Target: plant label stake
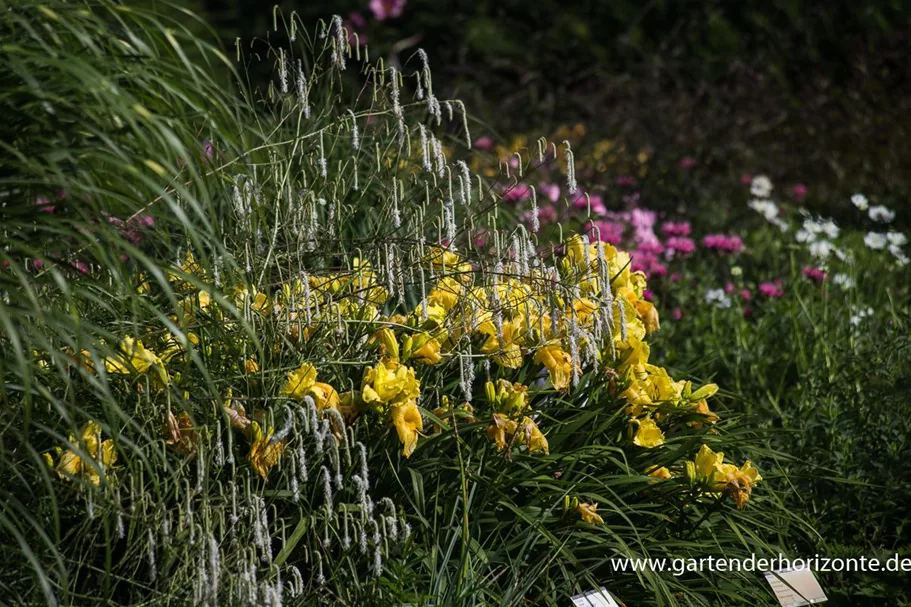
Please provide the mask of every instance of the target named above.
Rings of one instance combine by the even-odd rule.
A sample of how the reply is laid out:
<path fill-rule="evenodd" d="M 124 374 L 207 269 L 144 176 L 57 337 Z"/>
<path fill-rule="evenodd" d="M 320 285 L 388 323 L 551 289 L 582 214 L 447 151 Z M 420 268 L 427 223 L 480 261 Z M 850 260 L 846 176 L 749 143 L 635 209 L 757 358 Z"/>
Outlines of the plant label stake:
<path fill-rule="evenodd" d="M 600 587 L 598 590 L 594 590 L 578 595 L 572 597 L 572 602 L 575 607 L 620 607 L 610 594 L 604 587 Z"/>
<path fill-rule="evenodd" d="M 777 571 L 763 572 L 781 606 L 786 607 L 799 607 L 824 602 L 828 600 L 811 569 L 801 568 L 803 569 L 785 569 Z"/>

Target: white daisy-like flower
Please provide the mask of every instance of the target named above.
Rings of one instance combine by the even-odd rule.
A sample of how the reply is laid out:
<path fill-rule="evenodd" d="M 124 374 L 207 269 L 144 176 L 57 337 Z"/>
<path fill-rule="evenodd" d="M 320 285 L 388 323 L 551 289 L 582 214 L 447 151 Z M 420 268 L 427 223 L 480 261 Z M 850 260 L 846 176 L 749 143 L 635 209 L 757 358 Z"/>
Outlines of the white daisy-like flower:
<path fill-rule="evenodd" d="M 887 239 L 882 233 L 870 232 L 864 237 L 864 242 L 867 247 L 874 250 L 881 250 L 885 248 L 887 244 Z"/>
<path fill-rule="evenodd" d="M 705 299 L 708 304 L 721 308 L 726 309 L 731 307 L 731 300 L 724 291 L 725 290 L 718 288 L 720 289 L 710 289 L 706 291 Z"/>
<path fill-rule="evenodd" d="M 856 193 L 851 197 L 851 201 L 855 207 L 862 211 L 866 211 L 868 209 L 869 205 L 868 199 L 861 193 Z"/>
<path fill-rule="evenodd" d="M 901 247 L 907 243 L 907 239 L 906 235 L 900 232 L 888 232 L 886 235 L 888 242 L 892 245 Z"/>
<path fill-rule="evenodd" d="M 863 308 L 858 308 L 853 308 L 853 313 L 850 319 L 851 324 L 855 326 L 859 325 L 863 320 L 873 315 L 873 310 L 871 307 Z"/>
<path fill-rule="evenodd" d="M 821 223 L 821 230 L 828 238 L 833 239 L 837 238 L 840 231 L 837 225 L 830 219 L 829 219 Z"/>
<path fill-rule="evenodd" d="M 779 217 L 777 217 L 771 220 L 771 224 L 779 228 L 781 232 L 788 232 L 790 228 L 789 224 L 784 220 Z"/>
<path fill-rule="evenodd" d="M 911 261 L 909 258 L 899 246 L 894 245 L 890 245 L 889 248 L 890 253 L 892 254 L 901 265 L 908 265 L 909 261 Z"/>
<path fill-rule="evenodd" d="M 760 175 L 753 178 L 751 182 L 751 191 L 752 195 L 761 198 L 768 198 L 772 192 L 773 186 L 769 178 L 764 175 Z"/>
<path fill-rule="evenodd" d="M 801 243 L 812 242 L 815 238 L 815 234 L 805 228 L 801 228 L 795 235 L 796 240 Z"/>
<path fill-rule="evenodd" d="M 895 213 L 883 205 L 878 205 L 869 208 L 868 214 L 871 220 L 886 223 L 890 222 L 895 218 Z"/>
<path fill-rule="evenodd" d="M 833 276 L 833 280 L 834 284 L 839 285 L 844 290 L 849 290 L 855 287 L 856 283 L 854 279 L 844 273 L 838 273 Z"/>
<path fill-rule="evenodd" d="M 760 199 L 754 199 L 748 202 L 749 207 L 763 216 L 768 221 L 772 221 L 779 215 L 779 210 L 777 206 L 773 201 Z"/>
<path fill-rule="evenodd" d="M 809 249 L 810 254 L 818 258 L 828 258 L 835 248 L 834 244 L 827 240 L 819 240 L 810 244 Z"/>

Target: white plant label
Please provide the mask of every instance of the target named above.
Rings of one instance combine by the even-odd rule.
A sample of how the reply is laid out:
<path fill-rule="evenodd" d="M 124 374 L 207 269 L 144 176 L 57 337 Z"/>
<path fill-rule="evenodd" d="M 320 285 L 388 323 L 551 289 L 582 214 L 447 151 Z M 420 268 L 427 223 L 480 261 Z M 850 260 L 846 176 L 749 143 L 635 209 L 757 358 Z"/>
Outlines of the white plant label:
<path fill-rule="evenodd" d="M 610 594 L 604 587 L 600 587 L 599 590 L 594 590 L 572 597 L 572 601 L 575 607 L 620 607 Z"/>
<path fill-rule="evenodd" d="M 799 607 L 824 602 L 828 600 L 812 571 L 808 569 L 791 570 L 787 569 L 771 572 L 763 572 L 779 602 L 782 607 Z"/>

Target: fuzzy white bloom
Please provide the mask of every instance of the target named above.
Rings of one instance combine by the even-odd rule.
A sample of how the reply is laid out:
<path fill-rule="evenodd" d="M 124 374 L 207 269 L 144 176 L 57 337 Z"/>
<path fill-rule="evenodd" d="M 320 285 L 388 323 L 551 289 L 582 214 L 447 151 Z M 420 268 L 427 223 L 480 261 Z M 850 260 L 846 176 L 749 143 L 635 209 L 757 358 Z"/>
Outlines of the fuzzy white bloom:
<path fill-rule="evenodd" d="M 874 250 L 881 250 L 885 248 L 887 244 L 887 237 L 881 233 L 873 232 L 869 232 L 864 238 L 864 242 L 867 247 Z"/>
<path fill-rule="evenodd" d="M 853 313 L 850 319 L 851 325 L 858 326 L 864 319 L 873 315 L 873 310 L 871 307 L 863 308 L 857 308 L 853 308 Z"/>
<path fill-rule="evenodd" d="M 754 199 L 748 202 L 749 207 L 763 216 L 766 220 L 771 222 L 777 218 L 779 214 L 779 210 L 776 204 L 772 200 Z"/>
<path fill-rule="evenodd" d="M 868 200 L 864 195 L 860 193 L 856 193 L 851 197 L 851 201 L 853 205 L 861 211 L 865 211 L 869 208 L 869 204 Z"/>
<path fill-rule="evenodd" d="M 834 239 L 838 237 L 840 231 L 837 225 L 830 219 L 820 223 L 820 229 L 825 235 L 831 239 Z"/>
<path fill-rule="evenodd" d="M 902 250 L 899 246 L 894 245 L 890 245 L 889 248 L 890 253 L 894 256 L 901 265 L 908 265 L 911 260 Z"/>
<path fill-rule="evenodd" d="M 810 244 L 809 249 L 810 254 L 815 257 L 825 259 L 823 258 L 828 258 L 835 248 L 834 244 L 827 240 L 819 240 Z"/>
<path fill-rule="evenodd" d="M 838 285 L 844 290 L 849 290 L 853 288 L 856 284 L 855 280 L 846 274 L 844 273 L 836 273 L 832 279 L 834 284 Z"/>
<path fill-rule="evenodd" d="M 784 220 L 779 217 L 777 217 L 769 221 L 773 225 L 774 225 L 780 229 L 780 231 L 784 233 L 789 231 L 790 227 L 788 223 Z"/>
<path fill-rule="evenodd" d="M 759 198 L 768 198 L 772 191 L 773 187 L 772 183 L 768 177 L 764 175 L 758 175 L 751 180 L 751 194 Z"/>
<path fill-rule="evenodd" d="M 895 218 L 895 213 L 883 205 L 878 205 L 869 208 L 868 214 L 871 219 L 878 222 L 887 223 L 891 222 Z"/>
<path fill-rule="evenodd" d="M 337 66 L 341 70 L 345 70 L 346 66 L 345 53 L 347 49 L 347 43 L 345 30 L 342 18 L 338 15 L 334 15 L 331 22 L 331 26 L 334 37 L 333 59 Z"/>
<path fill-rule="evenodd" d="M 723 289 L 717 288 L 719 289 L 710 289 L 706 291 L 705 298 L 706 303 L 723 309 L 727 309 L 731 307 L 731 300 Z"/>
<path fill-rule="evenodd" d="M 147 547 L 148 553 L 148 561 L 149 559 L 148 567 L 149 577 L 153 582 L 157 577 L 157 573 L 155 549 L 155 541 L 153 533 L 151 529 L 148 530 L 148 543 Z"/>
<path fill-rule="evenodd" d="M 282 94 L 287 94 L 289 90 L 288 81 L 288 69 L 284 49 L 279 48 L 279 75 Z"/>
<path fill-rule="evenodd" d="M 812 242 L 815 238 L 815 234 L 812 232 L 802 227 L 795 235 L 796 240 L 801 243 L 805 243 Z"/>
<path fill-rule="evenodd" d="M 901 247 L 907 243 L 907 238 L 905 234 L 898 232 L 889 232 L 885 235 L 890 245 Z"/>

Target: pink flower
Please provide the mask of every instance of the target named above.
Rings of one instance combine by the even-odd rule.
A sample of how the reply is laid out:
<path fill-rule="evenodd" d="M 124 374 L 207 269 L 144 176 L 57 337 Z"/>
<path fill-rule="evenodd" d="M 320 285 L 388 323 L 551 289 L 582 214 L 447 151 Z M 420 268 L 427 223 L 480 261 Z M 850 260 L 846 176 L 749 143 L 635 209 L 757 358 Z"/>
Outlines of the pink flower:
<path fill-rule="evenodd" d="M 84 261 L 78 260 L 72 264 L 74 268 L 83 274 L 88 274 L 89 270 L 89 267 Z"/>
<path fill-rule="evenodd" d="M 696 248 L 696 244 L 691 238 L 677 237 L 671 237 L 666 242 L 666 246 L 667 250 L 672 252 L 675 254 L 685 255 L 693 253 Z"/>
<path fill-rule="evenodd" d="M 667 267 L 658 260 L 657 256 L 650 252 L 640 250 L 632 255 L 631 270 L 644 272 L 649 276 L 664 276 L 668 272 Z"/>
<path fill-rule="evenodd" d="M 511 201 L 523 200 L 530 197 L 530 189 L 528 185 L 523 183 L 519 183 L 513 186 L 507 186 L 503 193 L 504 200 Z"/>
<path fill-rule="evenodd" d="M 680 160 L 678 164 L 679 168 L 684 169 L 688 169 L 693 168 L 697 164 L 695 159 L 690 156 L 685 156 Z"/>
<path fill-rule="evenodd" d="M 812 280 L 816 282 L 823 282 L 826 278 L 826 273 L 822 269 L 814 267 L 806 266 L 803 269 L 803 275 L 807 278 Z"/>
<path fill-rule="evenodd" d="M 54 213 L 56 207 L 50 203 L 49 199 L 45 197 L 38 197 L 35 203 L 39 208 L 39 211 L 43 213 Z"/>
<path fill-rule="evenodd" d="M 673 282 L 678 282 L 684 278 L 682 277 L 684 277 L 682 272 L 675 272 L 670 275 L 670 280 Z"/>
<path fill-rule="evenodd" d="M 369 7 L 376 19 L 382 21 L 388 18 L 395 18 L 400 17 L 402 13 L 407 0 L 371 0 Z"/>
<path fill-rule="evenodd" d="M 40 270 L 43 266 L 43 261 L 39 259 L 34 259 L 32 262 L 33 267 L 38 270 Z"/>
<path fill-rule="evenodd" d="M 654 301 L 654 297 L 652 292 L 650 290 L 646 289 L 643 292 L 643 299 L 650 302 Z"/>
<path fill-rule="evenodd" d="M 689 236 L 691 232 L 691 226 L 689 222 L 684 221 L 682 222 L 663 222 L 660 229 L 662 233 L 668 236 L 678 236 L 682 237 Z"/>
<path fill-rule="evenodd" d="M 633 186 L 635 183 L 635 178 L 631 176 L 627 175 L 618 176 L 615 181 L 616 185 L 621 186 Z"/>
<path fill-rule="evenodd" d="M 539 208 L 538 216 L 540 224 L 545 224 L 556 223 L 558 216 L 557 209 L 552 206 Z"/>
<path fill-rule="evenodd" d="M 551 201 L 555 203 L 559 200 L 561 191 L 559 185 L 551 183 L 551 184 L 543 184 L 539 184 L 539 192 Z"/>
<path fill-rule="evenodd" d="M 345 25 L 349 33 L 348 38 L 349 44 L 353 45 L 357 44 L 364 45 L 368 43 L 368 37 L 365 31 L 367 26 L 367 21 L 361 13 L 354 11 L 349 13 L 347 21 Z"/>
<path fill-rule="evenodd" d="M 729 295 L 734 293 L 735 289 L 735 285 L 733 283 L 729 282 L 724 286 L 724 292 Z"/>
<path fill-rule="evenodd" d="M 720 252 L 735 253 L 739 252 L 743 247 L 743 243 L 739 236 L 734 235 L 710 234 L 703 238 L 703 246 L 708 249 L 720 251 Z"/>
<path fill-rule="evenodd" d="M 761 283 L 758 289 L 761 295 L 771 298 L 781 298 L 784 294 L 782 284 L 780 279 L 775 279 L 774 281 Z"/>
<path fill-rule="evenodd" d="M 490 150 L 493 146 L 493 140 L 488 136 L 481 136 L 475 140 L 472 144 L 474 148 L 481 150 Z"/>
<path fill-rule="evenodd" d="M 752 182 L 753 177 L 749 174 L 742 174 L 740 180 L 741 184 L 746 185 L 750 185 Z"/>
<path fill-rule="evenodd" d="M 674 320 L 678 320 L 679 321 L 683 316 L 683 312 L 681 308 L 675 308 L 672 313 L 672 316 Z"/>
<path fill-rule="evenodd" d="M 751 301 L 752 297 L 752 295 L 751 291 L 747 288 L 742 288 L 738 293 L 738 294 L 742 300 L 747 301 Z"/>
<path fill-rule="evenodd" d="M 608 242 L 613 245 L 618 245 L 622 240 L 625 229 L 625 225 L 622 223 L 603 220 L 595 220 L 597 221 L 587 223 L 585 227 L 587 233 L 592 233 L 595 238 L 599 238 L 603 242 Z"/>
<path fill-rule="evenodd" d="M 804 184 L 800 183 L 792 186 L 792 194 L 794 198 L 801 199 L 805 197 L 808 192 L 808 187 Z"/>

